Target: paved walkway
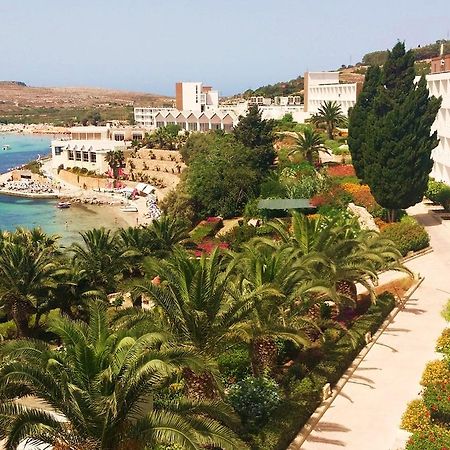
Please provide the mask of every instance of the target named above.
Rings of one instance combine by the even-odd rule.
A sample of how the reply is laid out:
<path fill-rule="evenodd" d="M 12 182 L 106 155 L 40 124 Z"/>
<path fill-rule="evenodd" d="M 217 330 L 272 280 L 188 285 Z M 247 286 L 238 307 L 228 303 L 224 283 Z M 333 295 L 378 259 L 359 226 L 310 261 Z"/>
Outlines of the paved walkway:
<path fill-rule="evenodd" d="M 434 348 L 436 340 L 445 326 L 445 322 L 440 315 L 442 307 L 450 297 L 450 225 L 440 224 L 426 213 L 426 208 L 422 205 L 418 205 L 409 212 L 427 227 L 434 251 L 422 257 L 413 260 L 408 263 L 409 268 L 425 277 L 424 281 L 373 347 L 302 446 L 301 450 L 335 450 L 344 448 L 348 450 L 397 450 L 395 443 L 398 437 L 400 420 L 407 403 L 416 397 L 420 391 L 419 381 L 425 365 L 428 361 L 435 358 Z"/>

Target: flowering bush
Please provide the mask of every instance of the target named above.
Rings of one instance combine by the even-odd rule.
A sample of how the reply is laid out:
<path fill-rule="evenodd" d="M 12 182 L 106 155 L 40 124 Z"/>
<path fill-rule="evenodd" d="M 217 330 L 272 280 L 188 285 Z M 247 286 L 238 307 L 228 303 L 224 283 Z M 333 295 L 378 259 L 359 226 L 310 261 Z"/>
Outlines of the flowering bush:
<path fill-rule="evenodd" d="M 340 185 L 334 185 L 326 192 L 321 193 L 312 197 L 310 201 L 311 205 L 317 207 L 326 206 L 330 206 L 345 207 L 352 199 L 351 195 Z"/>
<path fill-rule="evenodd" d="M 427 408 L 422 399 L 417 399 L 408 403 L 407 408 L 401 419 L 401 428 L 412 433 L 418 431 L 423 431 L 429 428 L 431 424 L 430 419 L 430 413 Z"/>
<path fill-rule="evenodd" d="M 444 423 L 450 423 L 450 383 L 445 382 L 434 385 L 430 385 L 424 390 L 423 396 L 424 402 L 430 412 L 432 419 Z"/>
<path fill-rule="evenodd" d="M 450 450 L 450 431 L 445 428 L 435 425 L 423 431 L 419 431 L 414 433 L 409 440 L 405 449 L 406 450 Z"/>
<path fill-rule="evenodd" d="M 436 346 L 436 351 L 445 355 L 450 356 L 450 328 L 445 328 L 438 340 Z"/>
<path fill-rule="evenodd" d="M 207 254 L 208 255 L 217 247 L 224 250 L 229 248 L 229 244 L 225 242 L 220 242 L 212 240 L 205 240 L 198 244 L 196 249 L 194 253 L 196 257 L 201 257 L 203 253 Z"/>
<path fill-rule="evenodd" d="M 277 408 L 281 401 L 278 385 L 271 379 L 264 377 L 254 378 L 256 377 L 249 377 L 233 385 L 230 389 L 228 396 L 230 402 L 241 418 L 242 422 L 250 429 L 256 429 L 266 423 L 270 417 L 272 412 Z"/>
<path fill-rule="evenodd" d="M 444 383 L 445 384 L 450 383 L 450 371 L 448 366 L 448 362 L 443 360 L 436 360 L 428 362 L 422 375 L 421 383 L 420 384 L 425 387 Z"/>
<path fill-rule="evenodd" d="M 329 176 L 337 177 L 341 177 L 356 176 L 356 174 L 353 165 L 349 164 L 348 165 L 344 165 L 328 166 L 327 168 L 327 172 Z"/>

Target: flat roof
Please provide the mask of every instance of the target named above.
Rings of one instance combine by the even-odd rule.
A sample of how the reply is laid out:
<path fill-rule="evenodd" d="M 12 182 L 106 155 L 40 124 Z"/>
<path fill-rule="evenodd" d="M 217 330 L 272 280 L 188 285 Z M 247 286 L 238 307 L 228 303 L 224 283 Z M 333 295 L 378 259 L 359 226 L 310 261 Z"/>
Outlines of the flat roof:
<path fill-rule="evenodd" d="M 283 199 L 263 199 L 258 202 L 258 208 L 261 209 L 279 210 L 300 209 L 312 209 L 315 207 L 310 204 L 310 199 Z"/>

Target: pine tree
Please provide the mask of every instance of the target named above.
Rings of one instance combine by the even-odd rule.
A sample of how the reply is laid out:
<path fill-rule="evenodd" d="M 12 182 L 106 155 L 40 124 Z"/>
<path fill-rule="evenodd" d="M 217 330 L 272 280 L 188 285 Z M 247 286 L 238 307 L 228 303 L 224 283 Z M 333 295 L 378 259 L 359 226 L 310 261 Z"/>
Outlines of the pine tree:
<path fill-rule="evenodd" d="M 352 162 L 357 176 L 364 181 L 364 159 L 363 159 L 365 140 L 365 131 L 367 123 L 367 119 L 372 107 L 373 100 L 381 84 L 381 79 L 382 73 L 380 67 L 376 66 L 370 66 L 367 72 L 364 84 L 355 106 L 350 114 L 349 125 L 349 132 L 348 143 L 352 158 Z"/>
<path fill-rule="evenodd" d="M 389 210 L 389 221 L 394 220 L 396 210 L 406 208 L 420 202 L 426 189 L 429 174 L 432 168 L 431 152 L 438 144 L 437 134 L 430 131 L 442 100 L 430 97 L 425 78 L 421 78 L 418 84 L 414 84 L 414 59 L 412 51 L 406 52 L 404 44 L 399 42 L 388 55 L 388 59 L 383 68 L 383 79 L 382 84 L 373 100 L 373 107 L 368 116 L 363 135 L 364 180 L 369 185 L 374 196 L 378 203 Z"/>

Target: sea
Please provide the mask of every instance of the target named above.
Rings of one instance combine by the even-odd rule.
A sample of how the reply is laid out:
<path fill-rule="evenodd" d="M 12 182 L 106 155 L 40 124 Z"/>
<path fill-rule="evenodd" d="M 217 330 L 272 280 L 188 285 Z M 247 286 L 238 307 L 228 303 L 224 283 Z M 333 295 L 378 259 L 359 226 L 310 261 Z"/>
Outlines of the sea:
<path fill-rule="evenodd" d="M 109 223 L 108 228 L 114 229 L 124 225 L 123 221 L 119 222 L 112 217 L 108 207 L 85 207 L 79 204 L 68 209 L 60 209 L 56 208 L 57 201 L 14 197 L 0 194 L 0 230 L 7 230 L 11 231 L 19 227 L 33 228 L 40 227 L 49 234 L 56 234 L 60 236 L 62 245 L 69 245 L 73 242 L 81 240 L 80 232 L 96 227 L 100 227 Z M 51 137 L 38 135 L 28 135 L 0 134 L 0 173 L 4 173 L 13 168 L 49 154 Z M 9 150 L 1 150 L 4 145 L 9 145 Z"/>

